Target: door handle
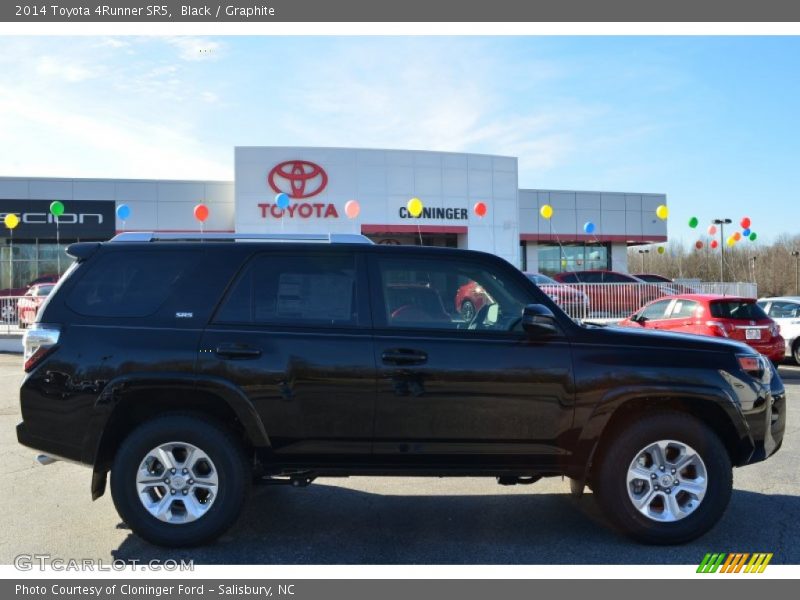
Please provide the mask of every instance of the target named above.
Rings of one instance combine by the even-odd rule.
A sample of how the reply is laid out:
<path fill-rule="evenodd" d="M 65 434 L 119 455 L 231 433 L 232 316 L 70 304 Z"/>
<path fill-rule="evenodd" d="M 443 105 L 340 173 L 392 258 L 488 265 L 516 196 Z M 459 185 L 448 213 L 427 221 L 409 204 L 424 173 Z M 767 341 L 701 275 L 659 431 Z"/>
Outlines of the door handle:
<path fill-rule="evenodd" d="M 419 365 L 427 363 L 427 354 L 421 351 L 406 349 L 390 349 L 392 350 L 387 350 L 382 353 L 382 363 L 402 366 Z"/>
<path fill-rule="evenodd" d="M 260 357 L 262 353 L 260 349 L 248 346 L 232 344 L 222 344 L 215 349 L 215 353 L 222 358 L 233 359 L 254 359 Z"/>

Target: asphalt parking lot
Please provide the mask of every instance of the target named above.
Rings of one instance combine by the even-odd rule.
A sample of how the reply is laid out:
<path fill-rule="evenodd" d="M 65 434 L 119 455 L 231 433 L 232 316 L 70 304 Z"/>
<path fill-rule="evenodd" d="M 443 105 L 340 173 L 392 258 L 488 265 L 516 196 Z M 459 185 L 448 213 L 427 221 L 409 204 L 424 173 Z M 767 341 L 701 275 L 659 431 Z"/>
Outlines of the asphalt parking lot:
<path fill-rule="evenodd" d="M 698 564 L 706 552 L 774 552 L 773 564 L 800 564 L 800 471 L 797 467 L 800 456 L 800 412 L 793 407 L 800 399 L 800 366 L 783 366 L 779 369 L 788 389 L 788 423 L 783 449 L 769 461 L 734 471 L 734 495 L 721 524 L 701 539 L 686 546 L 658 548 L 639 545 L 617 535 L 606 525 L 589 493 L 579 501 L 568 496 L 568 483 L 559 479 L 543 480 L 531 486 L 501 487 L 489 478 L 379 478 L 319 479 L 308 488 L 256 487 L 238 524 L 215 545 L 186 551 L 165 550 L 148 545 L 132 535 L 118 517 L 108 494 L 92 503 L 89 492 L 90 472 L 87 468 L 60 462 L 44 467 L 34 463 L 34 452 L 17 444 L 14 427 L 20 420 L 16 390 L 21 377 L 21 356 L 0 353 L 0 453 L 8 469 L 2 492 L 0 563 L 9 565 L 17 554 L 45 554 L 64 559 L 90 558 L 110 560 L 191 559 L 201 564 Z"/>

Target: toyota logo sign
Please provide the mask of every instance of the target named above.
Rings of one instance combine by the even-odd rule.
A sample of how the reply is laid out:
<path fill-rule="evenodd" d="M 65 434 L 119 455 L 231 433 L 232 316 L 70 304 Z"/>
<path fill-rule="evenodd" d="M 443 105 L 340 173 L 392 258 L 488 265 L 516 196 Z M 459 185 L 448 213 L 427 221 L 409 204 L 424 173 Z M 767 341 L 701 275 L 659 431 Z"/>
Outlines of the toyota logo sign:
<path fill-rule="evenodd" d="M 322 192 L 327 184 L 327 173 L 318 165 L 306 160 L 292 160 L 283 162 L 275 166 L 268 174 L 267 181 L 270 187 L 277 193 L 285 193 L 294 199 L 300 199 L 312 197 Z"/>

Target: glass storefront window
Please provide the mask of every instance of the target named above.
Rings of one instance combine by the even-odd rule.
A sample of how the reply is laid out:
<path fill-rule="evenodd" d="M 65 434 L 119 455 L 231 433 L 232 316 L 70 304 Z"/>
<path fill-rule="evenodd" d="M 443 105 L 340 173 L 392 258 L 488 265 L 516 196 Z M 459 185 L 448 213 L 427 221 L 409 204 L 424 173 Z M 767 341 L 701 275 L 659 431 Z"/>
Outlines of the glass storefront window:
<path fill-rule="evenodd" d="M 609 268 L 609 260 L 610 252 L 608 246 L 595 244 L 590 245 L 578 244 L 539 244 L 538 249 L 538 258 L 539 272 L 550 275 L 562 272 L 586 270 L 604 270 Z"/>
<path fill-rule="evenodd" d="M 18 241 L 13 241 L 13 246 L 10 239 L 0 240 L 0 295 L 9 290 L 24 290 L 33 281 L 40 277 L 48 275 L 63 274 L 74 260 L 66 254 L 66 247 L 75 240 L 65 241 L 58 245 L 49 240 L 40 242 L 28 240 Z"/>

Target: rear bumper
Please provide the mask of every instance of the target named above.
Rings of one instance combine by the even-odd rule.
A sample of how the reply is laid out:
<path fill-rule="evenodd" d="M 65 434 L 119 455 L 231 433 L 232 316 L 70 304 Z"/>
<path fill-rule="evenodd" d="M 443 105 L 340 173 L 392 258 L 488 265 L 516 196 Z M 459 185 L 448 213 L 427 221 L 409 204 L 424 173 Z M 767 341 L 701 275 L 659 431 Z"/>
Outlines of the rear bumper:
<path fill-rule="evenodd" d="M 31 434 L 23 421 L 16 426 L 17 439 L 20 444 L 58 459 L 72 462 L 81 463 L 82 449 L 78 446 L 73 446 L 56 440 L 39 437 Z"/>
<path fill-rule="evenodd" d="M 785 344 L 784 339 L 779 337 L 774 339 L 768 343 L 761 343 L 757 344 L 753 343 L 749 344 L 752 348 L 773 361 L 779 361 L 783 359 L 786 354 Z"/>

